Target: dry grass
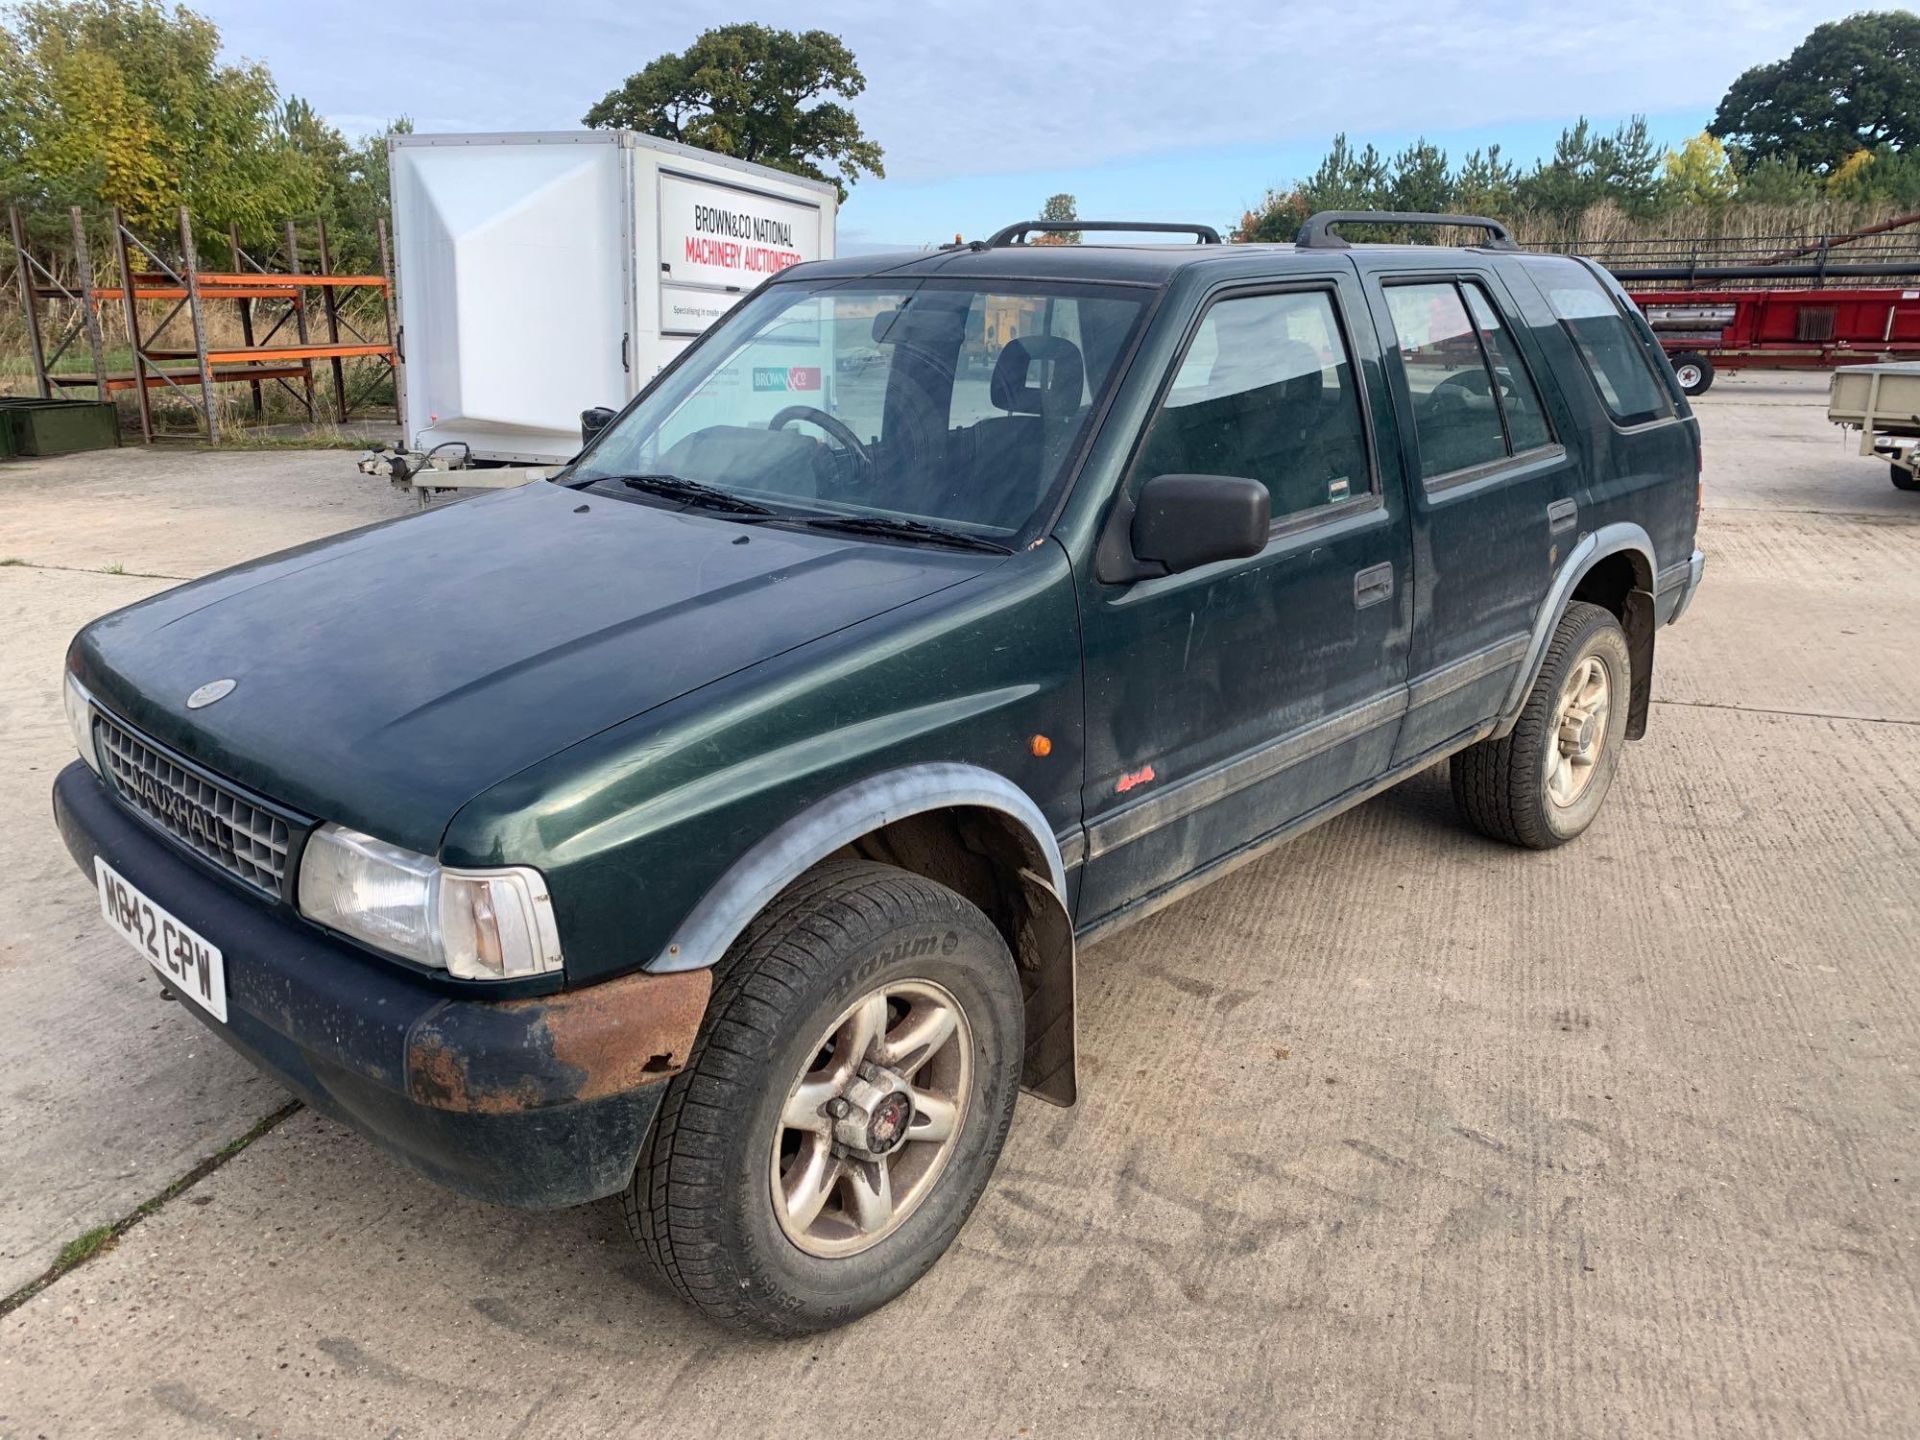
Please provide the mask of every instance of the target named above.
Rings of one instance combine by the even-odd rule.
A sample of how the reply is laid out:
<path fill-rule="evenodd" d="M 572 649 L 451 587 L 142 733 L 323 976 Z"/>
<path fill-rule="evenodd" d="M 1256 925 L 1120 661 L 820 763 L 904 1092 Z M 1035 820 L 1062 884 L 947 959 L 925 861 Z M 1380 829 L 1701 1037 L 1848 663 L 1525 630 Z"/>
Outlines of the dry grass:
<path fill-rule="evenodd" d="M 1616 269 L 1638 266 L 1747 265 L 1766 263 L 1819 244 L 1823 237 L 1842 236 L 1897 218 L 1893 208 L 1809 202 L 1791 205 L 1697 206 L 1678 209 L 1651 220 L 1635 219 L 1609 203 L 1588 210 L 1574 227 L 1562 227 L 1540 216 L 1521 216 L 1513 226 L 1517 239 L 1530 248 L 1578 252 Z M 1900 260 L 1920 268 L 1920 224 L 1831 246 L 1827 257 L 1836 264 Z M 1825 284 L 1881 286 L 1898 281 L 1843 275 L 1828 275 Z M 1716 284 L 1764 286 L 1778 281 L 1714 282 Z M 1810 263 L 1820 258 L 1814 253 L 1803 258 Z"/>

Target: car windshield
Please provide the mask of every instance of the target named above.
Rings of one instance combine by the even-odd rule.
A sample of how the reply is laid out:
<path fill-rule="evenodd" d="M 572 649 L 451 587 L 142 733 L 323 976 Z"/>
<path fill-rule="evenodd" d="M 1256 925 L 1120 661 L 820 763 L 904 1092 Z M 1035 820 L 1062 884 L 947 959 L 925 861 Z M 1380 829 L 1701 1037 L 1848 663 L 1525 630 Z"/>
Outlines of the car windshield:
<path fill-rule="evenodd" d="M 1118 287 L 934 282 L 879 288 L 790 282 L 771 286 L 728 317 L 688 360 L 599 438 L 564 479 L 573 484 L 638 480 L 626 492 L 708 504 L 724 513 L 728 496 L 775 512 L 774 521 L 799 512 L 818 524 L 838 516 L 910 521 L 981 540 L 1013 544 L 1044 515 L 1144 309 L 1140 292 Z M 903 537 L 925 532 L 897 526 Z"/>

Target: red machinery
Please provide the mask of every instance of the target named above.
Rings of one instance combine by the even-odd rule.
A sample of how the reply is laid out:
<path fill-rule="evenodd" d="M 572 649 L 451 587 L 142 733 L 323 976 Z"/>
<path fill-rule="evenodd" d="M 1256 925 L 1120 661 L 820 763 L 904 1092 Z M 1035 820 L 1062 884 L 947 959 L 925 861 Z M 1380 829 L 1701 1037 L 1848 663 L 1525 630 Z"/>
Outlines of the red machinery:
<path fill-rule="evenodd" d="M 1915 275 L 1912 288 L 1702 289 L 1638 289 L 1627 279 L 1630 293 L 1667 352 L 1685 391 L 1698 395 L 1710 386 L 1716 369 L 1748 367 L 1828 369 L 1841 364 L 1920 358 L 1920 274 Z"/>

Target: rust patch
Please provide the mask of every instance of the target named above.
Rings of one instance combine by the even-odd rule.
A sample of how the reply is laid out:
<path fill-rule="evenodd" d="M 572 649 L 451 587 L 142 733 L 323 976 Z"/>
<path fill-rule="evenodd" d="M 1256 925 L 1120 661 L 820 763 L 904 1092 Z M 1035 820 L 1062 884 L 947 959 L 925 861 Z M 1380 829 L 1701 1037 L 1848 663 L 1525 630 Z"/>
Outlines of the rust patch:
<path fill-rule="evenodd" d="M 573 1099 L 594 1099 L 666 1078 L 684 1067 L 706 1010 L 713 980 L 709 969 L 625 977 L 573 992 L 548 1003 L 544 1018 L 555 1063 L 580 1072 L 581 1078 Z"/>
<path fill-rule="evenodd" d="M 442 1109 L 470 1110 L 465 1062 L 447 1047 L 438 1034 L 431 1029 L 431 1021 L 424 1021 L 408 1033 L 407 1080 L 410 1097 L 419 1103 Z"/>
<path fill-rule="evenodd" d="M 631 975 L 555 996 L 494 1003 L 450 1000 L 416 1023 L 407 1039 L 407 1089 L 414 1102 L 437 1109 L 484 1114 L 507 1114 L 601 1098 L 669 1078 L 685 1066 L 711 990 L 711 973 L 705 969 L 664 975 Z"/>

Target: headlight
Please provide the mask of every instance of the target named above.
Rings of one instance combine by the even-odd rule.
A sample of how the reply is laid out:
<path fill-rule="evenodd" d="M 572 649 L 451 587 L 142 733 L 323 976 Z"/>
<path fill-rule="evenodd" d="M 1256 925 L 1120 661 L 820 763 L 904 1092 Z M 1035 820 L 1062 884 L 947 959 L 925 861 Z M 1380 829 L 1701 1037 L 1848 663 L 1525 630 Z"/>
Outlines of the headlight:
<path fill-rule="evenodd" d="M 561 969 L 562 957 L 550 898 L 539 872 L 523 867 L 468 871 L 443 868 L 435 860 L 336 825 L 324 825 L 309 838 L 303 854 L 298 887 L 298 908 L 308 919 L 361 940 L 377 949 L 470 979 L 517 978 Z"/>
<path fill-rule="evenodd" d="M 69 671 L 64 678 L 64 702 L 66 717 L 79 755 L 96 773 L 100 773 L 100 764 L 97 756 L 92 726 L 91 698 Z"/>

